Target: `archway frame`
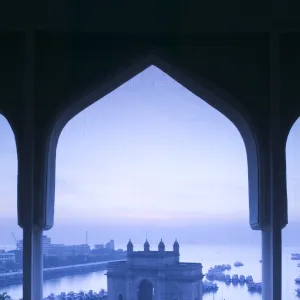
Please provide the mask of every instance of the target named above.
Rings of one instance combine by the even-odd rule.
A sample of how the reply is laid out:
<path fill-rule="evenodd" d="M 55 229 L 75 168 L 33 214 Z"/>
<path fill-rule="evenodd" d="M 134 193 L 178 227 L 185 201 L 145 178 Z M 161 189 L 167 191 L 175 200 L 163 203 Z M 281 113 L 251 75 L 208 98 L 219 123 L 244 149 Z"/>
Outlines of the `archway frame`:
<path fill-rule="evenodd" d="M 155 286 L 152 280 L 148 278 L 144 278 L 140 280 L 139 280 L 136 287 L 137 287 L 138 295 L 139 297 L 140 289 L 141 285 L 144 283 L 149 283 L 151 285 L 152 289 L 152 292 L 153 294 L 153 290 L 155 289 Z"/>
<path fill-rule="evenodd" d="M 46 222 L 45 229 L 50 229 L 53 225 L 54 215 L 55 161 L 57 144 L 61 133 L 66 124 L 76 115 L 114 90 L 152 65 L 156 66 L 190 91 L 221 113 L 233 123 L 240 133 L 244 142 L 247 154 L 249 198 L 249 209 L 250 213 L 249 222 L 252 229 L 259 230 L 263 228 L 267 222 L 265 210 L 266 209 L 264 193 L 262 186 L 263 182 L 259 172 L 262 161 L 259 156 L 260 141 L 258 140 L 257 129 L 249 112 L 237 101 L 227 93 L 212 83 L 203 78 L 197 81 L 176 66 L 176 62 L 171 62 L 166 59 L 155 51 L 151 51 L 142 58 L 137 58 L 136 61 L 119 69 L 112 78 L 107 78 L 107 80 L 92 86 L 86 90 L 84 94 L 67 103 L 73 103 L 62 110 L 56 117 L 50 127 L 48 140 L 47 165 L 47 169 L 48 175 L 45 184 L 47 189 L 44 207 Z"/>
<path fill-rule="evenodd" d="M 287 149 L 288 141 L 289 137 L 293 129 L 297 122 L 300 122 L 300 114 L 299 116 L 294 118 L 292 123 L 291 121 L 288 127 L 286 127 L 286 132 L 284 134 L 285 138 L 284 142 L 285 146 L 285 153 Z M 288 207 L 289 200 L 287 195 L 287 197 L 287 209 Z M 287 173 L 286 176 L 286 190 L 287 188 L 287 181 L 288 177 L 287 179 Z M 286 162 L 286 166 L 287 168 L 287 164 Z M 287 215 L 288 217 L 288 213 L 287 211 Z"/>

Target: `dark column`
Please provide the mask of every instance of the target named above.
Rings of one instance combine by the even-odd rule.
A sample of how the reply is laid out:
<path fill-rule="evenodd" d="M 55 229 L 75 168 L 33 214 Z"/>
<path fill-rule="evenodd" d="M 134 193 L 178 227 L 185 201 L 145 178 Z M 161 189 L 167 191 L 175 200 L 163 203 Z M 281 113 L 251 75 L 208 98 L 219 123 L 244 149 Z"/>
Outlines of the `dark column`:
<path fill-rule="evenodd" d="M 260 155 L 264 163 L 264 167 L 260 171 L 264 192 L 264 198 L 261 204 L 265 205 L 265 223 L 262 232 L 262 241 L 263 291 L 263 299 L 281 300 L 282 295 L 282 247 L 281 232 L 287 223 L 287 204 L 286 181 L 286 162 L 285 157 L 286 137 L 281 126 L 280 103 L 280 89 L 279 66 L 279 35 L 272 32 L 270 40 L 270 109 L 269 130 L 264 133 L 264 140 Z"/>
<path fill-rule="evenodd" d="M 34 108 L 35 104 L 34 97 L 34 33 L 30 31 L 26 33 L 25 42 L 25 51 L 24 60 L 25 64 L 24 73 L 24 98 L 22 110 L 19 113 L 19 119 L 15 131 L 17 144 L 18 160 L 18 223 L 23 229 L 23 300 L 39 300 L 43 298 L 43 230 L 52 227 L 53 211 L 49 205 L 50 199 L 54 194 L 52 181 L 54 180 L 54 176 L 49 176 L 48 141 L 47 132 L 44 127 L 37 123 L 37 118 Z"/>

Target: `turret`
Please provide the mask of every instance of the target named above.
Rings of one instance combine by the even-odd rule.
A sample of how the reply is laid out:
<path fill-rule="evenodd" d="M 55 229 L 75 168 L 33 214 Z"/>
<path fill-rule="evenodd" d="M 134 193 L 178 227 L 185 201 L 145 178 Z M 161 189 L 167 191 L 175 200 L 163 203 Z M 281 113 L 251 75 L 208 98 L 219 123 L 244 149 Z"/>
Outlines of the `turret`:
<path fill-rule="evenodd" d="M 127 253 L 133 253 L 133 242 L 132 244 L 131 239 L 129 239 L 129 241 L 127 245 Z"/>
<path fill-rule="evenodd" d="M 164 252 L 165 250 L 165 245 L 163 241 L 162 242 L 162 238 L 158 245 L 158 251 L 160 252 Z"/>
<path fill-rule="evenodd" d="M 144 244 L 144 250 L 145 252 L 149 252 L 150 250 L 150 245 L 147 239 L 146 240 Z"/>
<path fill-rule="evenodd" d="M 173 244 L 173 251 L 176 257 L 176 262 L 179 263 L 180 252 L 179 251 L 179 244 L 177 240 L 177 238 Z"/>
<path fill-rule="evenodd" d="M 176 239 L 173 245 L 173 252 L 174 252 L 179 255 L 179 244 L 177 240 L 178 239 Z"/>

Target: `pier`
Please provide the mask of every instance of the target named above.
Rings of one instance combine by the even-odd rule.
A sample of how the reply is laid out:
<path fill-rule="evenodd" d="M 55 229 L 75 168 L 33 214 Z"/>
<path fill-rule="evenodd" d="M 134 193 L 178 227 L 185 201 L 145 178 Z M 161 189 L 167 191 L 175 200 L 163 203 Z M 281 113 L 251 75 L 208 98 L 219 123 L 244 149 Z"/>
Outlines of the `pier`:
<path fill-rule="evenodd" d="M 50 268 L 45 268 L 43 271 L 44 280 L 62 277 L 70 275 L 75 275 L 83 273 L 100 271 L 107 269 L 107 263 L 112 262 L 123 261 L 121 260 L 114 260 L 112 261 L 107 261 L 91 263 L 74 265 L 65 266 Z M 23 276 L 23 272 L 16 272 L 4 273 L 0 274 L 0 287 L 3 287 L 18 284 L 22 284 Z"/>

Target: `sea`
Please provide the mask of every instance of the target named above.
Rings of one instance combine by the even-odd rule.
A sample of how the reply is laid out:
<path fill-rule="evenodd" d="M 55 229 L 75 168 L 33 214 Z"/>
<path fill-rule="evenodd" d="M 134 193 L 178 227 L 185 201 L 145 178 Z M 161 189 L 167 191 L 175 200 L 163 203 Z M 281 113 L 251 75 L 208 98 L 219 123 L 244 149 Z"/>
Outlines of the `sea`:
<path fill-rule="evenodd" d="M 219 264 L 232 264 L 232 269 L 228 274 L 248 275 L 252 275 L 255 282 L 261 282 L 262 278 L 261 247 L 257 245 L 246 246 L 240 245 L 230 245 L 226 246 L 222 245 L 180 245 L 180 260 L 183 262 L 202 262 L 204 274 L 212 266 Z M 45 297 L 52 293 L 57 294 L 64 292 L 74 291 L 75 292 L 92 290 L 97 291 L 101 289 L 107 289 L 107 283 L 104 271 L 90 273 L 48 280 L 44 282 L 43 290 Z M 294 279 L 300 275 L 300 267 L 297 266 L 298 262 L 290 259 L 290 254 L 296 252 L 300 252 L 300 247 L 283 247 L 283 273 L 282 290 L 283 288 L 282 300 L 290 300 L 297 299 L 295 291 L 297 286 Z M 262 295 L 249 293 L 246 286 L 227 286 L 221 282 L 217 282 L 219 289 L 217 293 L 213 294 L 205 294 L 203 300 L 258 300 L 262 299 Z M 15 300 L 22 298 L 22 285 L 16 285 L 0 289 L 0 292 L 6 292 Z M 245 264 L 241 267 L 233 267 L 234 261 L 240 261 Z"/>

